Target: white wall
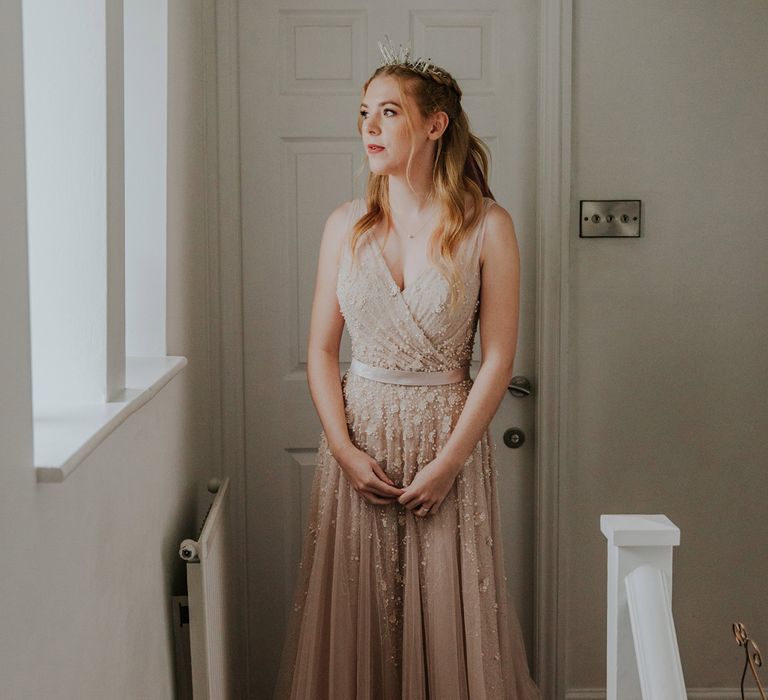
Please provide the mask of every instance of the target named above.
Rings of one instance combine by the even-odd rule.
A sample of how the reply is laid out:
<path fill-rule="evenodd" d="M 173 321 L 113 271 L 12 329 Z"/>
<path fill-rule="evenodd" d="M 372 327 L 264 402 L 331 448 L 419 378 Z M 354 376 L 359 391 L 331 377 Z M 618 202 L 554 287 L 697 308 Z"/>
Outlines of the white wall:
<path fill-rule="evenodd" d="M 0 3 L 0 152 L 4 153 L 0 176 L 0 534 L 0 696 L 9 700 L 48 698 L 80 700 L 122 698 L 174 698 L 170 597 L 184 588 L 184 566 L 176 553 L 181 538 L 196 534 L 205 501 L 204 483 L 218 468 L 211 427 L 216 408 L 209 394 L 209 321 L 206 301 L 208 252 L 205 229 L 203 157 L 202 3 L 172 2 L 169 10 L 171 99 L 169 107 L 168 222 L 168 354 L 188 356 L 188 367 L 136 414 L 130 417 L 61 484 L 37 484 L 32 464 L 31 393 L 26 238 L 21 67 L 21 0 Z"/>
<path fill-rule="evenodd" d="M 768 234 L 768 130 L 765 125 L 768 108 L 768 5 L 759 0 L 689 0 L 683 1 L 577 0 L 574 5 L 573 141 L 571 347 L 569 426 L 570 446 L 562 476 L 561 547 L 564 559 L 561 599 L 565 615 L 566 685 L 569 689 L 604 687 L 605 624 L 604 591 L 605 542 L 599 531 L 599 513 L 666 513 L 681 529 L 681 544 L 675 553 L 673 606 L 686 681 L 690 688 L 737 687 L 743 658 L 729 630 L 732 621 L 743 620 L 758 643 L 768 644 L 765 587 L 768 571 L 763 552 L 767 525 L 765 499 L 768 488 L 768 432 L 766 428 L 768 385 Z M 631 240 L 578 239 L 578 201 L 598 199 L 642 198 L 643 237 Z"/>

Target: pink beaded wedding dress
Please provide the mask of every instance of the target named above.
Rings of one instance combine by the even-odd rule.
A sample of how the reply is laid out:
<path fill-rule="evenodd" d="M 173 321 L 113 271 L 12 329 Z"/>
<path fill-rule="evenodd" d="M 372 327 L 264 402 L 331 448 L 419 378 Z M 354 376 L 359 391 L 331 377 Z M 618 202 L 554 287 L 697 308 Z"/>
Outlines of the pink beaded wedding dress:
<path fill-rule="evenodd" d="M 495 447 L 487 429 L 437 512 L 422 518 L 398 504 L 372 505 L 352 489 L 329 450 L 325 433 L 321 432 L 310 505 L 309 519 L 275 694 L 275 699 L 330 700 L 530 700 L 540 696 L 530 676 L 518 621 L 507 595 L 494 457 Z M 478 227 L 460 248 L 464 297 L 452 312 L 448 312 L 448 281 L 432 265 L 401 292 L 370 232 L 366 232 L 358 247 L 360 267 L 354 267 L 347 244 L 342 252 L 336 293 L 352 342 L 353 363 L 341 379 L 349 433 L 355 445 L 377 460 L 397 486 L 406 486 L 421 467 L 431 462 L 449 438 L 473 383 L 468 372 L 478 320 L 480 279 L 479 258 L 486 214 L 494 201 L 487 197 Z M 353 201 L 347 228 L 349 239 L 354 222 L 365 212 L 365 199 Z"/>

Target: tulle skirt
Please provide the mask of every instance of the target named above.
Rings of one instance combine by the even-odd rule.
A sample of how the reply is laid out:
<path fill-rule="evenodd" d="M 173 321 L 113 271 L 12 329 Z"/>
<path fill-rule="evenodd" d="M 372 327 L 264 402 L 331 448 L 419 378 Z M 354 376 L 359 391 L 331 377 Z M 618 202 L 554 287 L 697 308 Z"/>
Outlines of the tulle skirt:
<path fill-rule="evenodd" d="M 486 430 L 438 511 L 422 518 L 398 504 L 371 505 L 351 487 L 329 449 L 325 434 L 321 433 L 310 503 L 310 514 L 274 699 L 337 700 L 500 699 L 533 700 L 540 693 L 530 677 L 520 627 L 507 593 L 496 483 L 495 448 Z M 440 386 L 405 386 L 379 382 L 347 373 L 342 380 L 348 424 L 354 443 L 377 460 L 396 484 L 406 486 L 418 470 L 434 459 L 449 437 L 472 385 L 472 379 Z"/>

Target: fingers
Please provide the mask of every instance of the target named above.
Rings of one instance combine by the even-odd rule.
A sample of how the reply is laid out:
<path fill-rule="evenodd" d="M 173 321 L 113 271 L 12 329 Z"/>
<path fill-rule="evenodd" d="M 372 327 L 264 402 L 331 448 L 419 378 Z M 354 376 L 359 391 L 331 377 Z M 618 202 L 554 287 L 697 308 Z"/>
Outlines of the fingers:
<path fill-rule="evenodd" d="M 363 491 L 361 494 L 368 502 L 377 505 L 385 505 L 392 504 L 396 501 L 394 498 L 384 498 L 377 496 L 370 492 Z"/>
<path fill-rule="evenodd" d="M 358 489 L 359 493 L 370 503 L 377 505 L 381 505 L 394 504 L 404 489 L 395 487 L 393 483 L 374 460 L 371 465 L 372 467 L 372 472 Z"/>
<path fill-rule="evenodd" d="M 423 517 L 429 514 L 435 502 L 422 497 L 412 496 L 410 500 L 403 502 L 402 497 L 397 500 L 407 509 L 411 511 L 416 515 L 420 517 Z"/>
<path fill-rule="evenodd" d="M 423 518 L 431 514 L 435 514 L 439 508 L 440 503 L 436 501 L 431 502 L 426 500 L 423 501 L 414 497 L 405 504 L 406 509 L 412 511 L 415 516 Z M 364 497 L 368 502 L 377 505 L 382 505 L 393 504 L 400 500 L 393 497 L 384 497 L 378 494 L 370 488 L 360 490 L 360 495 Z"/>
<path fill-rule="evenodd" d="M 410 509 L 419 504 L 421 500 L 420 495 L 416 493 L 412 490 L 407 489 L 399 495 L 398 500 L 400 504 L 405 506 Z"/>
<path fill-rule="evenodd" d="M 403 488 L 396 487 L 393 482 L 383 470 L 378 462 L 371 460 L 371 467 L 373 473 L 363 486 L 364 489 L 389 498 L 397 498 L 404 492 Z"/>
<path fill-rule="evenodd" d="M 377 505 L 386 505 L 395 503 L 397 499 L 391 498 L 387 498 L 376 495 L 371 491 L 363 491 L 359 493 L 370 503 Z M 433 512 L 432 508 L 426 503 L 417 503 L 413 502 L 410 506 L 406 506 L 409 510 L 413 510 L 414 514 L 419 517 L 425 517 Z"/>
<path fill-rule="evenodd" d="M 427 500 L 422 500 L 419 498 L 415 498 L 402 504 L 408 510 L 412 512 L 419 517 L 424 517 L 430 513 L 433 504 Z"/>
<path fill-rule="evenodd" d="M 434 514 L 439 508 L 443 499 L 438 499 L 423 493 L 406 490 L 398 499 L 399 503 L 419 517 L 424 517 L 430 514 Z"/>
<path fill-rule="evenodd" d="M 374 472 L 378 478 L 391 486 L 394 486 L 394 482 L 389 478 L 381 467 L 375 460 L 372 464 L 372 467 Z"/>
<path fill-rule="evenodd" d="M 373 478 L 368 482 L 366 483 L 364 487 L 367 491 L 375 493 L 381 496 L 385 496 L 394 499 L 398 498 L 403 493 L 403 489 L 388 485 L 389 484 L 378 479 Z"/>

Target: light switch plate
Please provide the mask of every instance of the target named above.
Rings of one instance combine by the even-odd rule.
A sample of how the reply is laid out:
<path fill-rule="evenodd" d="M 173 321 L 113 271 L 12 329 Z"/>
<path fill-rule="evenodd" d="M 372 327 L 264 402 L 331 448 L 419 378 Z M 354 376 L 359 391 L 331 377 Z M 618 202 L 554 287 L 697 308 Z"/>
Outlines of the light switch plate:
<path fill-rule="evenodd" d="M 580 224 L 579 233 L 580 237 L 640 237 L 641 211 L 641 200 L 580 200 Z"/>

